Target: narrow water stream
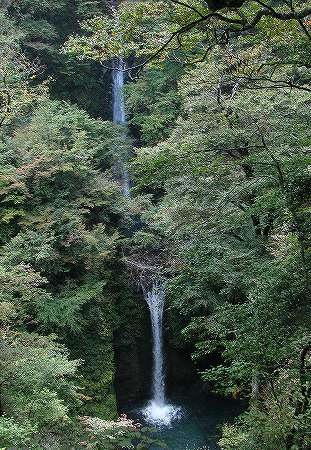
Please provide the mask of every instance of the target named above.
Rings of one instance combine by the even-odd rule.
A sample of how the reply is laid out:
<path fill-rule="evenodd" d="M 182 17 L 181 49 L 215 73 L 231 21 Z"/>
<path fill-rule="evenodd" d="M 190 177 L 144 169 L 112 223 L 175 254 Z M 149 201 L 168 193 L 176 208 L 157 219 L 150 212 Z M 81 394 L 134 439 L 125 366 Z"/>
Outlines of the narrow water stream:
<path fill-rule="evenodd" d="M 160 281 L 154 281 L 149 289 L 143 286 L 144 297 L 149 307 L 152 330 L 153 344 L 153 362 L 152 385 L 152 398 L 146 407 L 142 411 L 146 422 L 159 427 L 166 426 L 170 426 L 173 421 L 178 420 L 181 414 L 181 408 L 170 403 L 166 400 L 165 393 L 165 375 L 164 364 L 163 341 L 163 315 L 165 299 L 165 292 L 164 287 Z"/>
<path fill-rule="evenodd" d="M 113 116 L 113 122 L 120 125 L 126 124 L 125 106 L 123 90 L 124 86 L 124 61 L 121 59 L 117 59 L 114 63 L 114 70 L 112 70 L 112 84 Z M 123 195 L 128 198 L 131 196 L 130 191 L 130 182 L 129 175 L 127 167 L 127 163 L 128 155 L 120 155 L 118 162 L 118 168 L 122 189 Z"/>

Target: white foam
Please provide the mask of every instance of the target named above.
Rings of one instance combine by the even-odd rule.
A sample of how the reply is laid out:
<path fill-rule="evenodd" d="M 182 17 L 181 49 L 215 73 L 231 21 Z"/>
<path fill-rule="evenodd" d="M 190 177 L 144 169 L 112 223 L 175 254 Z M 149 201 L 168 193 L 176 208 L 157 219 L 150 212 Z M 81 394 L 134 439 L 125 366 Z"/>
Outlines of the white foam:
<path fill-rule="evenodd" d="M 152 399 L 148 404 L 142 411 L 145 421 L 149 424 L 153 426 L 160 427 L 169 427 L 174 421 L 179 420 L 182 416 L 182 410 L 180 407 L 170 404 L 166 404 L 158 403 Z"/>

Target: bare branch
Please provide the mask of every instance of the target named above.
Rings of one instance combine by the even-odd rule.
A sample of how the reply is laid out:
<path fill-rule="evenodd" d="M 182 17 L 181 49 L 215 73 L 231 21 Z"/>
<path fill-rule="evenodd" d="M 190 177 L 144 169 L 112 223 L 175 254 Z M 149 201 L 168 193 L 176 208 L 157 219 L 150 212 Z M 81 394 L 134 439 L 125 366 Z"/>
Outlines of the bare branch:
<path fill-rule="evenodd" d="M 278 88 L 287 88 L 285 87 L 293 88 L 304 91 L 309 92 L 311 92 L 311 88 L 307 87 L 303 85 L 298 85 L 288 80 L 275 80 L 271 78 L 267 77 L 258 77 L 258 78 L 242 76 L 238 76 L 238 79 L 242 79 L 251 82 L 261 82 L 270 83 L 270 85 L 268 86 L 254 86 L 249 89 L 253 89 Z"/>

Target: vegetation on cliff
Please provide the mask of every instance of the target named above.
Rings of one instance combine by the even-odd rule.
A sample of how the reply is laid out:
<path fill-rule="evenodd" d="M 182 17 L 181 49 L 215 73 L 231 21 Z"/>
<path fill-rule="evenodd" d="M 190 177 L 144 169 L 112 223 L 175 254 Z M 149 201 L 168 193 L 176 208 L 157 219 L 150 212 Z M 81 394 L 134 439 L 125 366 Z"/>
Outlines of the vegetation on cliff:
<path fill-rule="evenodd" d="M 141 318 L 129 279 L 132 267 L 140 263 L 160 265 L 167 278 L 170 329 L 167 334 L 173 346 L 190 349 L 203 382 L 220 395 L 247 399 L 249 406 L 233 425 L 224 425 L 219 445 L 223 450 L 283 450 L 308 449 L 311 445 L 310 365 L 311 349 L 310 273 L 311 263 L 311 155 L 310 110 L 311 98 L 311 1 L 297 0 L 259 0 L 219 2 L 192 0 L 122 2 L 117 11 L 104 1 L 24 1 L 2 2 L 0 13 L 0 159 L 0 241 L 0 329 L 1 333 L 0 394 L 0 443 L 2 447 L 33 448 L 129 448 L 131 442 L 148 449 L 148 444 L 133 422 L 122 421 L 109 428 L 118 417 L 114 390 L 116 337 L 122 329 L 126 349 L 133 345 Z M 129 79 L 125 89 L 129 126 L 135 144 L 126 137 L 123 127 L 111 124 L 110 68 L 114 57 L 128 58 Z M 131 200 L 123 198 L 116 176 L 118 156 L 133 145 L 129 166 L 133 183 Z"/>

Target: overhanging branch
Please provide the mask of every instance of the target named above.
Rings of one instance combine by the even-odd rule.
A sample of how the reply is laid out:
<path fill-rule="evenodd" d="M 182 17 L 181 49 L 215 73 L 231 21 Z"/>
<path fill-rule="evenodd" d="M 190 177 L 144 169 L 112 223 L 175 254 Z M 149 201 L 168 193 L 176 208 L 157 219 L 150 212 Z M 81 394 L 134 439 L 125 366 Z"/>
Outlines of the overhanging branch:
<path fill-rule="evenodd" d="M 239 19 L 222 14 L 218 12 L 212 11 L 205 15 L 201 15 L 203 14 L 195 8 L 179 0 L 171 0 L 173 3 L 178 4 L 192 10 L 200 17 L 181 27 L 177 31 L 173 32 L 169 38 L 154 53 L 141 63 L 126 69 L 123 69 L 124 71 L 133 70 L 141 71 L 148 63 L 155 59 L 166 50 L 175 38 L 180 41 L 181 35 L 203 24 L 208 22 L 212 19 L 216 19 L 225 24 L 233 25 L 237 25 L 240 27 L 229 27 L 226 31 L 229 33 L 237 33 L 254 29 L 263 17 L 272 17 L 281 21 L 296 20 L 301 24 L 302 19 L 303 19 L 311 14 L 311 7 L 306 7 L 299 11 L 292 10 L 288 12 L 278 12 L 260 0 L 256 2 L 264 7 L 259 11 L 256 14 L 249 23 L 244 16 Z"/>

